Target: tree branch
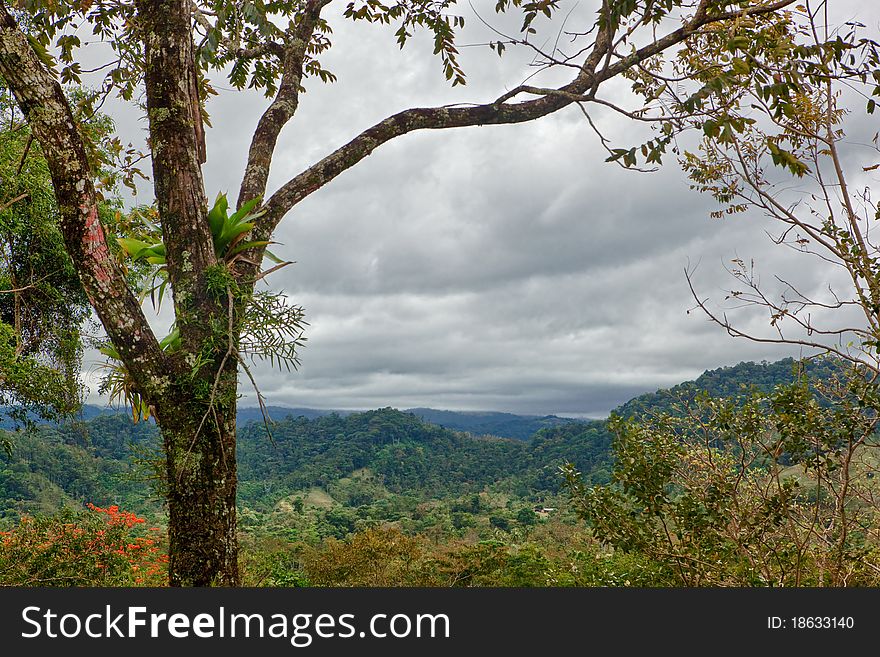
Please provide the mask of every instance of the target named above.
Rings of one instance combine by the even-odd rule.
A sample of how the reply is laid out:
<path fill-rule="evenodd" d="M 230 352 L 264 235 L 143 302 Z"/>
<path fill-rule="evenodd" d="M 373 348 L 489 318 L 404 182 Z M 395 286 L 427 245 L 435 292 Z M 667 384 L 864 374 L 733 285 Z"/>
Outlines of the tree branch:
<path fill-rule="evenodd" d="M 158 392 L 156 382 L 164 357 L 137 300 L 128 288 L 124 276 L 110 253 L 98 215 L 98 203 L 85 149 L 74 118 L 60 85 L 43 64 L 7 9 L 5 2 L 0 4 L 0 73 L 12 91 L 35 137 L 40 143 L 48 164 L 61 217 L 60 226 L 64 241 L 88 298 L 135 381 L 148 398 Z"/>
<path fill-rule="evenodd" d="M 693 17 L 682 27 L 650 43 L 628 56 L 596 70 L 611 46 L 612 34 L 606 29 L 599 29 L 591 51 L 577 76 L 568 84 L 549 91 L 540 98 L 515 104 L 505 103 L 519 91 L 508 92 L 490 103 L 468 107 L 411 108 L 393 115 L 367 129 L 349 142 L 290 180 L 272 195 L 264 206 L 267 212 L 258 229 L 262 238 L 268 237 L 285 214 L 302 200 L 369 155 L 378 147 L 394 138 L 417 130 L 520 123 L 534 120 L 555 112 L 575 102 L 592 100 L 601 83 L 684 41 L 705 25 L 720 21 L 732 20 L 743 16 L 769 13 L 793 4 L 796 0 L 779 0 L 773 3 L 710 16 L 706 11 L 707 2 L 702 2 Z"/>
<path fill-rule="evenodd" d="M 250 200 L 264 195 L 272 159 L 280 131 L 293 116 L 298 108 L 299 96 L 303 74 L 303 63 L 323 7 L 329 4 L 330 0 L 309 0 L 292 35 L 281 56 L 283 72 L 279 89 L 273 101 L 261 117 L 254 133 L 249 151 L 248 159 L 237 202 L 238 207 Z"/>
<path fill-rule="evenodd" d="M 709 320 L 722 328 L 732 337 L 740 337 L 756 343 L 795 345 L 816 349 L 825 353 L 833 354 L 848 362 L 853 362 L 863 365 L 873 372 L 880 373 L 880 367 L 876 364 L 845 351 L 843 346 L 838 347 L 814 341 L 794 338 L 767 338 L 748 333 L 736 328 L 727 320 L 726 316 L 719 317 L 710 310 L 706 304 L 705 300 L 701 299 L 695 290 L 691 276 L 692 272 L 685 269 L 685 275 L 691 294 L 700 310 L 707 316 Z"/>

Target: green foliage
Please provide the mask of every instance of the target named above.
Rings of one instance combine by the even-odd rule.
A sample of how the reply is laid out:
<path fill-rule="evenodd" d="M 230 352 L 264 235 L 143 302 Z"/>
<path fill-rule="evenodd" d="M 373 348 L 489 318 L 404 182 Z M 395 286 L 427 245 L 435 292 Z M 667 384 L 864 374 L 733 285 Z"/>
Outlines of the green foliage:
<path fill-rule="evenodd" d="M 451 586 L 462 587 L 485 586 L 548 586 L 573 583 L 573 577 L 562 578 L 571 568 L 565 557 L 552 559 L 545 548 L 535 544 L 511 544 L 496 540 L 473 543 L 457 541 L 441 546 L 433 545 L 422 536 L 407 536 L 392 528 L 374 528 L 353 535 L 343 541 L 332 539 L 319 546 L 304 548 L 297 557 L 299 572 L 312 586 Z"/>
<path fill-rule="evenodd" d="M 554 523 L 543 526 L 524 538 L 511 535 L 476 541 L 449 539 L 438 542 L 425 534 L 409 536 L 392 527 L 375 527 L 354 534 L 343 540 L 331 539 L 319 545 L 282 544 L 275 540 L 261 541 L 247 540 L 245 550 L 248 561 L 244 580 L 250 584 L 274 586 L 278 581 L 292 581 L 294 586 L 348 587 L 355 586 L 389 587 L 509 587 L 612 586 L 668 586 L 672 581 L 658 565 L 636 559 L 630 555 L 606 550 L 586 532 L 567 525 Z"/>
<path fill-rule="evenodd" d="M 54 516 L 25 517 L 12 531 L 0 533 L 0 586 L 52 586 L 56 587 L 158 585 L 165 579 L 167 559 L 160 547 L 160 534 L 141 529 L 144 519 L 113 506 L 106 509 L 90 505 L 90 510 L 78 512 L 68 510 Z"/>
<path fill-rule="evenodd" d="M 48 419 L 71 414 L 80 405 L 81 328 L 89 316 L 89 305 L 64 246 L 58 223 L 59 217 L 47 164 L 26 127 L 11 110 L 8 94 L 0 79 L 0 110 L 12 118 L 11 123 L 0 127 L 0 403 L 9 415 L 22 422 L 35 415 Z"/>
<path fill-rule="evenodd" d="M 298 353 L 305 345 L 307 338 L 303 336 L 307 325 L 303 308 L 290 302 L 283 293 L 272 293 L 264 291 L 256 291 L 252 296 L 245 310 L 240 323 L 239 353 L 252 359 L 267 360 L 272 366 L 283 367 L 288 371 L 297 368 L 300 362 Z"/>
<path fill-rule="evenodd" d="M 531 526 L 537 524 L 537 517 L 535 512 L 528 508 L 522 508 L 517 513 L 515 517 L 518 523 L 523 526 Z"/>
<path fill-rule="evenodd" d="M 494 516 L 490 516 L 489 521 L 491 526 L 506 532 L 510 529 L 510 524 L 507 518 L 500 516 L 492 515 Z"/>
<path fill-rule="evenodd" d="M 541 524 L 531 509 L 537 504 L 557 507 L 554 497 L 560 485 L 558 466 L 580 455 L 595 428 L 578 435 L 572 431 L 567 451 L 562 436 L 555 436 L 553 452 L 533 452 L 530 443 L 514 440 L 478 438 L 423 424 L 411 415 L 388 410 L 342 417 L 332 416 L 312 421 L 291 418 L 274 426 L 275 446 L 266 440 L 265 430 L 258 422 L 240 427 L 238 446 L 240 523 L 247 531 L 314 543 L 328 537 L 340 538 L 378 523 L 394 522 L 405 532 L 431 531 L 485 537 L 494 535 L 490 517 L 502 518 L 511 532 Z M 158 512 L 157 480 L 156 465 L 161 442 L 153 423 L 134 423 L 123 415 L 109 413 L 75 425 L 39 427 L 33 434 L 20 434 L 13 454 L 1 459 L 0 514 L 12 519 L 23 513 L 51 513 L 69 504 L 120 504 L 139 511 Z M 607 448 L 602 463 L 611 468 Z M 601 446 L 594 446 L 596 459 Z"/>
<path fill-rule="evenodd" d="M 0 130 L 0 323 L 0 405 L 18 421 L 26 422 L 35 416 L 51 420 L 72 414 L 81 405 L 80 373 L 84 339 L 83 329 L 91 314 L 90 304 L 81 286 L 59 228 L 59 215 L 47 162 L 1 79 L 0 84 L 0 110 L 8 121 Z M 82 138 L 100 202 L 98 212 L 102 225 L 112 228 L 123 220 L 117 191 L 120 183 L 133 188 L 133 179 L 141 173 L 135 165 L 144 156 L 115 138 L 113 120 L 99 112 L 98 94 L 78 87 L 67 94 Z M 34 27 L 26 18 L 26 28 Z"/>
<path fill-rule="evenodd" d="M 635 560 L 629 555 L 607 551 L 587 532 L 562 522 L 540 525 L 528 535 L 507 534 L 487 540 L 448 538 L 439 542 L 426 534 L 408 535 L 393 527 L 371 527 L 342 538 L 331 538 L 319 543 L 292 542 L 276 536 L 242 535 L 243 583 L 249 586 L 389 587 L 393 586 L 498 587 L 595 586 L 660 586 L 669 584 L 655 565 Z M 143 528 L 142 519 L 113 507 L 103 508 L 90 506 L 91 512 L 66 510 L 52 516 L 25 517 L 11 532 L 0 532 L 0 585 L 81 586 L 161 586 L 166 564 L 163 534 L 158 527 Z"/>
<path fill-rule="evenodd" d="M 287 0 L 269 3 L 220 1 L 195 3 L 196 19 L 194 29 L 199 66 L 202 72 L 212 69 L 223 71 L 235 89 L 247 87 L 264 91 L 267 96 L 275 95 L 280 79 L 285 45 L 296 33 L 296 27 L 304 21 L 309 9 L 305 3 Z M 127 5 L 112 3 L 85 4 L 71 1 L 28 0 L 23 3 L 33 45 L 46 64 L 57 71 L 61 80 L 69 84 L 80 84 L 82 71 L 76 52 L 83 46 L 76 29 L 87 29 L 113 49 L 112 64 L 107 66 L 101 91 L 106 94 L 116 89 L 124 100 L 133 97 L 143 70 L 143 47 L 136 22 L 127 20 L 130 9 Z M 345 5 L 341 15 L 349 20 L 397 26 L 393 36 L 402 49 L 418 30 L 427 33 L 433 41 L 434 52 L 440 59 L 444 76 L 454 85 L 465 84 L 465 73 L 458 59 L 456 34 L 464 25 L 464 17 L 456 13 L 457 0 L 400 0 L 387 5 L 373 0 L 356 0 Z M 324 82 L 333 82 L 337 77 L 322 65 L 319 57 L 330 48 L 332 31 L 326 19 L 319 18 L 306 50 L 303 66 L 305 77 L 314 77 Z M 522 33 L 526 36 L 536 33 L 533 24 L 538 16 L 550 17 L 557 8 L 557 0 L 521 1 L 497 2 L 496 12 L 519 10 L 523 17 Z M 204 76 L 199 81 L 202 100 L 216 93 Z M 57 60 L 49 53 L 53 50 L 59 54 Z"/>
<path fill-rule="evenodd" d="M 848 380 L 829 364 L 825 381 L 797 381 L 762 392 L 745 394 L 738 384 L 748 371 L 763 375 L 762 386 L 792 370 L 788 361 L 775 366 L 750 364 L 705 373 L 712 389 L 738 393 L 729 400 L 712 399 L 686 388 L 670 415 L 667 396 L 653 398 L 658 405 L 652 417 L 645 406 L 641 424 L 615 419 L 609 432 L 601 422 L 569 423 L 540 431 L 529 441 L 479 438 L 424 424 L 412 415 L 386 409 L 344 417 L 290 418 L 274 426 L 275 446 L 265 441 L 265 429 L 255 422 L 241 427 L 238 444 L 240 528 L 243 532 L 245 582 L 264 586 L 631 586 L 813 584 L 873 584 L 871 567 L 878 552 L 874 511 L 870 504 L 877 463 L 870 449 L 845 464 L 853 443 L 873 445 L 873 428 L 879 403 L 877 391 L 863 379 Z M 36 435 L 20 435 L 13 455 L 0 458 L 0 493 L 7 525 L 26 512 L 49 513 L 88 501 L 121 505 L 154 515 L 160 512 L 159 501 L 144 494 L 144 482 L 155 476 L 150 460 L 160 441 L 155 426 L 108 413 L 78 425 L 40 428 Z M 577 511 L 589 520 L 590 528 L 578 527 L 570 504 L 558 497 L 560 464 L 578 458 L 586 478 L 569 473 Z M 842 504 L 838 495 L 847 472 L 848 501 Z M 615 437 L 616 461 L 612 460 L 610 441 Z"/>
<path fill-rule="evenodd" d="M 771 362 L 742 362 L 734 366 L 708 370 L 693 381 L 686 382 L 652 393 L 648 393 L 635 398 L 615 409 L 614 414 L 624 418 L 638 418 L 648 414 L 668 413 L 673 415 L 681 413 L 683 403 L 692 402 L 700 393 L 717 398 L 737 398 L 748 397 L 754 392 L 769 393 L 778 386 L 793 383 L 803 374 L 816 381 L 829 381 L 847 372 L 845 366 L 841 361 L 831 358 L 821 358 L 798 361 L 792 358 Z"/>
<path fill-rule="evenodd" d="M 246 240 L 246 236 L 254 227 L 254 222 L 264 211 L 254 209 L 259 205 L 260 199 L 252 199 L 230 215 L 228 203 L 225 194 L 220 193 L 217 197 L 213 206 L 209 209 L 208 216 L 216 255 L 227 266 L 231 265 L 248 250 L 267 246 L 271 242 Z M 148 294 L 152 297 L 154 306 L 159 309 L 168 284 L 167 255 L 165 244 L 161 241 L 161 230 L 154 217 L 154 222 L 143 224 L 138 227 L 140 234 L 147 233 L 143 239 L 133 236 L 118 237 L 116 241 L 125 255 L 134 263 L 145 263 L 151 267 L 151 283 L 141 291 L 140 297 L 142 302 Z M 270 252 L 265 251 L 264 255 L 280 265 L 285 264 Z M 228 286 L 223 286 L 225 295 Z M 214 280 L 216 288 L 216 274 Z"/>
<path fill-rule="evenodd" d="M 721 400 L 702 396 L 682 405 L 684 413 L 631 420 L 614 419 L 616 461 L 611 484 L 589 488 L 582 483 L 575 468 L 566 468 L 570 490 L 582 516 L 589 522 L 596 536 L 620 551 L 659 565 L 680 585 L 798 586 L 874 584 L 878 565 L 867 556 L 877 548 L 877 509 L 874 504 L 876 459 L 868 447 L 875 447 L 878 403 L 877 388 L 856 371 L 846 383 L 819 384 L 826 398 L 822 404 L 805 379 L 744 399 Z"/>
<path fill-rule="evenodd" d="M 16 434 L 14 446 L 8 454 L 0 455 L 0 519 L 13 519 L 25 514 L 52 514 L 68 506 L 81 506 L 89 502 L 104 506 L 115 504 L 153 516 L 159 513 L 161 505 L 150 489 L 153 475 L 146 460 L 159 444 L 154 425 L 146 423 L 135 425 L 123 415 L 108 415 L 97 417 L 86 423 L 75 422 L 55 427 L 46 425 Z"/>
<path fill-rule="evenodd" d="M 554 416 L 528 416 L 499 412 L 458 412 L 424 408 L 414 408 L 408 410 L 427 423 L 435 424 L 459 431 L 463 431 L 476 435 L 488 435 L 528 440 L 541 429 L 551 429 L 559 425 L 578 423 L 576 420 Z"/>
<path fill-rule="evenodd" d="M 632 81 L 632 92 L 644 99 L 644 105 L 634 116 L 653 122 L 659 134 L 639 146 L 609 149 L 608 161 L 616 161 L 629 168 L 641 164 L 659 164 L 670 143 L 677 156 L 680 152 L 672 137 L 690 128 L 704 135 L 700 153 L 685 152 L 683 160 L 696 188 L 712 194 L 732 212 L 743 211 L 742 203 L 734 203 L 741 183 L 731 177 L 719 153 L 739 142 L 740 154 L 750 158 L 758 149 L 768 156 L 768 169 L 776 168 L 800 178 L 812 171 L 809 135 L 822 116 L 809 106 L 830 80 L 866 85 L 866 97 L 880 93 L 879 78 L 869 79 L 880 58 L 877 42 L 860 34 L 861 24 L 852 22 L 830 36 L 821 37 L 813 16 L 801 5 L 779 11 L 743 16 L 731 21 L 713 23 L 695 33 L 675 58 L 667 61 L 658 55 L 623 74 Z M 656 24 L 682 5 L 674 0 L 663 2 L 626 1 L 604 4 L 599 20 L 603 24 L 622 25 L 629 16 L 642 14 L 644 23 Z M 742 9 L 755 6 L 744 1 L 724 4 L 726 9 Z M 696 87 L 683 93 L 682 81 L 694 82 Z M 754 170 L 763 178 L 763 163 Z"/>
<path fill-rule="evenodd" d="M 519 87 L 492 103 L 464 109 L 413 109 L 378 125 L 282 188 L 266 229 L 270 230 L 288 208 L 389 139 L 415 129 L 527 120 L 572 103 L 606 102 L 595 97 L 600 85 L 624 73 L 645 102 L 628 116 L 656 125 L 659 133 L 639 147 L 610 149 L 610 159 L 628 167 L 659 163 L 678 133 L 688 128 L 703 129 L 710 157 L 685 156 L 696 186 L 726 202 L 737 201 L 738 189 L 719 150 L 745 138 L 775 166 L 802 177 L 814 170 L 806 163 L 799 117 L 816 124 L 818 114 L 801 111 L 813 101 L 809 86 L 864 70 L 853 61 L 857 55 L 877 63 L 876 45 L 849 33 L 811 47 L 803 44 L 807 29 L 785 13 L 747 1 L 696 3 L 683 0 L 626 0 L 599 3 L 595 23 L 568 32 L 574 41 L 596 39 L 593 44 L 570 46 L 571 57 L 553 45 L 549 55 L 531 41 L 543 16 L 551 19 L 560 8 L 559 0 L 496 0 L 495 11 L 521 15 L 521 37 L 491 44 L 500 55 L 510 43 L 536 49 L 538 67 L 569 66 L 578 71 L 572 84 L 552 90 Z M 364 507 L 382 504 L 409 491 L 435 500 L 478 493 L 539 497 L 553 492 L 559 461 L 584 444 L 587 448 L 569 458 L 583 464 L 597 483 L 609 477 L 606 425 L 553 427 L 524 444 L 448 434 L 384 412 L 365 418 L 317 421 L 319 440 L 310 440 L 314 427 L 298 427 L 278 442 L 290 466 L 278 480 L 253 478 L 264 489 L 259 502 L 267 508 L 317 487 L 344 497 L 349 505 L 327 504 L 314 527 L 315 534 L 344 537 L 376 520 Z M 217 0 L 176 5 L 177 15 L 159 16 L 124 3 L 23 0 L 18 11 L 37 57 L 65 84 L 80 85 L 83 72 L 76 53 L 85 43 L 78 34 L 90 33 L 113 51 L 109 63 L 96 65 L 92 72 L 105 71 L 104 87 L 81 106 L 91 108 L 115 89 L 128 100 L 144 79 L 145 49 L 174 35 L 143 33 L 154 22 L 194 36 L 198 102 L 213 94 L 206 71 L 223 71 L 237 89 L 247 85 L 273 96 L 282 77 L 287 88 L 261 122 L 243 190 L 264 186 L 270 155 L 277 133 L 296 107 L 305 76 L 334 80 L 317 58 L 330 47 L 330 26 L 319 15 L 327 0 L 261 2 Z M 183 488 L 191 485 L 186 475 L 199 470 L 177 462 L 190 432 L 195 434 L 185 454 L 216 463 L 212 441 L 199 433 L 213 410 L 233 410 L 239 366 L 250 376 L 244 355 L 295 368 L 304 326 L 302 311 L 279 295 L 250 294 L 255 279 L 236 285 L 228 267 L 246 259 L 250 248 L 262 253 L 268 241 L 247 242 L 259 200 L 253 199 L 232 215 L 222 194 L 207 215 L 219 264 L 174 282 L 188 289 L 175 290 L 184 329 L 186 355 L 175 331 L 160 342 L 168 358 L 155 353 L 138 384 L 169 413 L 162 418 L 169 450 L 168 468 Z M 402 48 L 418 30 L 428 34 L 452 87 L 466 82 L 455 39 L 464 24 L 457 0 L 351 0 L 341 11 L 346 19 L 396 27 L 395 38 Z M 654 516 L 662 516 L 665 505 L 681 500 L 650 476 L 673 477 L 677 442 L 669 440 L 657 451 L 644 436 L 633 450 L 620 449 L 633 469 L 623 487 Z M 461 579 L 476 582 L 503 563 L 514 583 L 540 582 L 550 568 L 544 554 L 482 542 L 470 547 Z M 492 504 L 453 511 L 442 504 L 414 510 L 463 532 L 485 529 L 477 516 L 486 515 L 489 531 L 516 533 L 536 520 L 519 505 Z M 131 262 L 132 281 L 145 271 L 152 277 L 143 289 L 160 305 L 169 282 L 163 241 L 126 233 L 116 244 Z M 152 411 L 132 379 L 116 348 L 103 348 L 112 361 L 103 388 L 131 406 L 133 419 L 147 419 Z M 810 447 L 813 414 L 825 412 L 819 403 L 777 430 L 800 438 L 789 443 L 788 459 L 811 453 L 817 469 L 835 461 Z M 750 94 L 782 130 L 766 135 L 756 132 L 746 99 Z M 208 493 L 233 477 L 192 477 L 192 491 Z M 269 460 L 255 448 L 241 461 L 259 471 Z M 684 513 L 700 504 L 686 499 L 672 513 L 677 526 L 686 526 Z M 174 141 L 154 130 L 152 149 L 165 154 Z M 227 581 L 237 582 L 234 551 L 229 550 Z M 169 86 L 154 78 L 151 68 L 150 99 Z M 5 351 L 20 356 L 21 334 L 16 316 L 16 340 Z M 159 399 L 168 389 L 184 396 L 181 404 Z M 98 308 L 104 319 L 120 311 L 111 303 Z M 533 102 L 507 103 L 522 93 L 540 97 Z M 210 433 L 224 425 L 215 413 L 207 425 Z M 836 438 L 861 426 L 854 422 L 833 433 Z M 196 134 L 207 113 L 195 107 Z M 186 531 L 172 535 L 186 553 Z M 661 59 L 671 46 L 678 53 L 674 62 Z M 136 317 L 113 317 L 119 326 L 128 326 Z M 855 252 L 854 242 L 840 235 L 838 243 Z M 674 32 L 657 28 L 662 21 L 682 28 Z M 358 470 L 370 470 L 377 480 L 354 476 Z M 174 208 L 174 199 L 161 198 L 158 206 Z M 880 289 L 868 266 L 870 290 Z M 184 251 L 181 271 L 193 269 Z M 200 176 L 193 175 L 189 187 L 200 187 Z M 804 404 L 799 396 L 778 404 Z M 117 141 L 111 155 L 118 159 L 121 148 Z M 157 161 L 157 173 L 170 168 Z M 511 453 L 523 458 L 511 465 Z M 230 508 L 221 517 L 234 519 Z"/>
<path fill-rule="evenodd" d="M 307 520 L 288 528 L 301 538 L 337 535 L 344 526 L 362 527 L 371 521 L 400 522 L 406 531 L 426 531 L 433 525 L 461 531 L 489 532 L 489 516 L 504 517 L 513 528 L 523 526 L 517 515 L 538 505 L 558 506 L 550 501 L 562 488 L 559 466 L 572 462 L 589 484 L 608 484 L 614 464 L 611 433 L 603 421 L 570 422 L 538 431 L 529 441 L 471 436 L 424 423 L 413 415 L 387 409 L 345 416 L 289 417 L 271 426 L 274 444 L 268 441 L 262 422 L 238 422 L 239 503 L 255 515 L 243 514 L 242 523 L 254 529 L 264 522 L 285 524 L 286 513 L 305 513 Z M 150 464 L 160 443 L 156 427 L 150 423 L 133 424 L 123 416 L 108 414 L 69 427 L 42 427 L 33 437 L 17 436 L 22 447 L 6 465 L 7 482 L 20 482 L 3 494 L 11 511 L 55 511 L 65 501 L 121 504 L 142 511 L 149 493 L 135 491 L 153 476 Z M 792 379 L 792 362 L 784 360 L 776 364 L 748 364 L 708 372 L 695 383 L 639 399 L 639 414 L 682 413 L 701 387 L 713 394 L 745 395 L 741 384 L 752 375 L 759 386 L 770 391 L 773 383 Z M 349 507 L 354 512 L 347 521 L 326 514 L 334 506 Z M 322 490 L 328 502 L 315 505 L 312 490 Z M 832 365 L 814 370 L 831 382 Z M 89 478 L 101 485 L 73 483 L 76 477 Z"/>
<path fill-rule="evenodd" d="M 609 466 L 608 446 L 611 439 L 600 422 L 571 424 L 540 432 L 529 442 L 466 435 L 425 424 L 412 415 L 388 409 L 342 417 L 334 415 L 309 421 L 304 418 L 289 418 L 273 426 L 274 447 L 266 441 L 263 427 L 255 423 L 242 428 L 239 443 L 239 465 L 242 481 L 243 498 L 263 509 L 292 492 L 317 486 L 322 488 L 365 467 L 382 479 L 384 486 L 392 493 L 427 493 L 439 498 L 478 492 L 489 486 L 526 496 L 559 490 L 558 467 L 567 461 L 575 461 L 586 470 Z M 253 497 L 247 481 L 277 482 L 270 495 Z"/>
<path fill-rule="evenodd" d="M 221 192 L 207 213 L 215 250 L 219 262 L 204 272 L 208 293 L 231 304 L 229 311 L 232 315 L 237 303 L 245 308 L 236 321 L 231 319 L 216 330 L 216 342 L 206 343 L 200 357 L 215 350 L 218 343 L 237 345 L 232 356 L 268 360 L 274 365 L 295 369 L 299 363 L 298 351 L 305 343 L 304 331 L 306 324 L 302 307 L 288 303 L 284 293 L 256 292 L 244 299 L 230 268 L 239 260 L 246 260 L 250 250 L 256 249 L 277 264 L 270 271 L 289 265 L 264 248 L 272 242 L 246 239 L 254 227 L 253 221 L 263 214 L 264 210 L 256 209 L 261 199 L 252 199 L 230 215 L 227 197 Z M 159 309 L 169 282 L 166 249 L 154 209 L 142 209 L 134 213 L 137 221 L 117 222 L 117 228 L 129 228 L 128 236 L 115 239 L 125 259 L 135 266 L 132 282 L 143 282 L 140 297 L 142 303 L 149 294 L 155 308 Z M 100 390 L 109 395 L 111 403 L 120 402 L 129 407 L 134 421 L 149 419 L 152 411 L 137 389 L 117 350 L 113 345 L 105 344 L 99 350 L 111 360 L 103 366 L 106 372 Z M 180 332 L 175 321 L 169 334 L 159 342 L 165 353 L 174 353 L 181 348 Z M 197 359 L 193 369 L 194 374 L 203 362 Z"/>

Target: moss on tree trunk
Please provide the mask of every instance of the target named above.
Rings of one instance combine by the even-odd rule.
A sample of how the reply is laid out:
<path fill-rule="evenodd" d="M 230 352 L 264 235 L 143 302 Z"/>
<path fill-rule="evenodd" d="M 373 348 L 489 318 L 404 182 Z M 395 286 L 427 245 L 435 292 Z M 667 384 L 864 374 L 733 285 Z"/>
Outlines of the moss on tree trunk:
<path fill-rule="evenodd" d="M 235 586 L 239 584 L 236 527 L 236 497 L 237 475 L 235 447 L 235 404 L 210 403 L 181 397 L 158 410 L 166 455 L 167 498 L 169 516 L 169 583 L 173 586 Z M 226 382 L 227 393 L 235 380 Z"/>

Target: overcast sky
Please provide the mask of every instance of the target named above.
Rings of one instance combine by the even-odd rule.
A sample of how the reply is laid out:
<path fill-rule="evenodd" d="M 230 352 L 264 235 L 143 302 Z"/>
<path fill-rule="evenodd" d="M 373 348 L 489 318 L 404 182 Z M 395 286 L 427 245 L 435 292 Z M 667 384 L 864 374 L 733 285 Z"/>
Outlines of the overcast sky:
<path fill-rule="evenodd" d="M 604 162 L 606 155 L 578 109 L 571 108 L 529 124 L 416 133 L 394 140 L 297 206 L 281 224 L 275 253 L 297 263 L 271 276 L 270 282 L 304 307 L 309 325 L 300 371 L 290 373 L 255 367 L 261 390 L 271 404 L 345 409 L 430 407 L 542 414 L 600 416 L 635 395 L 694 378 L 705 370 L 752 360 L 798 356 L 798 350 L 734 340 L 696 311 L 682 270 L 699 262 L 694 281 L 718 308 L 732 282 L 724 267 L 733 257 L 754 258 L 762 272 L 795 276 L 810 289 L 822 288 L 827 278 L 815 262 L 774 246 L 764 234 L 765 221 L 753 215 L 711 220 L 712 199 L 692 191 L 672 156 L 658 173 L 640 174 Z M 400 53 L 389 31 L 345 22 L 329 11 L 334 47 L 321 61 L 340 78 L 333 86 L 310 80 L 296 119 L 283 131 L 270 180 L 271 190 L 376 121 L 407 107 L 491 100 L 529 75 L 529 54 L 512 52 L 501 60 L 485 48 L 461 48 L 469 85 L 450 90 L 426 35 Z M 236 197 L 251 133 L 267 101 L 257 94 L 235 92 L 219 80 L 220 97 L 211 101 L 206 184 L 211 201 L 219 190 Z M 594 116 L 614 145 L 636 145 L 641 132 L 630 123 L 598 111 Z M 131 108 L 110 107 L 125 137 L 142 142 L 144 124 Z M 855 11 L 839 0 L 838 7 L 877 29 L 877 9 Z M 463 11 L 473 29 L 460 43 L 487 39 L 465 3 Z M 743 324 L 762 331 L 767 318 L 741 315 Z M 154 322 L 163 336 L 169 318 Z M 146 191 L 136 202 L 151 201 Z"/>

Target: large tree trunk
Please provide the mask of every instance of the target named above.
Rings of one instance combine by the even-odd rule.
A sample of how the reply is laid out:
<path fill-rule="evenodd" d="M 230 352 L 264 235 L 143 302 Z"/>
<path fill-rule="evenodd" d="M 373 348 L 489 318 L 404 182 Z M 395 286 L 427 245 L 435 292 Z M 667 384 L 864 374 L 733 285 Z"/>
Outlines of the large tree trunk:
<path fill-rule="evenodd" d="M 176 324 L 181 336 L 181 350 L 170 357 L 173 362 L 170 388 L 154 401 L 166 451 L 170 550 L 170 585 L 185 586 L 237 585 L 235 428 L 236 362 L 232 348 L 234 327 L 228 304 L 233 303 L 232 295 L 208 290 L 208 272 L 218 273 L 227 266 L 217 258 L 207 218 L 207 204 L 202 175 L 201 122 L 191 26 L 191 6 L 188 0 L 137 0 L 144 44 L 146 103 L 150 129 L 154 185 L 167 255 L 167 269 L 173 296 Z"/>
<path fill-rule="evenodd" d="M 239 584 L 236 527 L 236 435 L 235 404 L 209 404 L 191 399 L 187 400 L 182 396 L 157 409 L 166 455 L 167 491 L 170 548 L 169 583 L 173 586 L 235 586 Z M 226 381 L 227 393 L 230 385 L 233 399 L 235 390 L 233 381 Z"/>
<path fill-rule="evenodd" d="M 238 580 L 235 527 L 235 362 L 227 363 L 229 370 L 214 388 L 213 382 L 224 355 L 216 345 L 212 353 L 201 353 L 213 327 L 226 324 L 225 301 L 207 297 L 204 288 L 204 269 L 215 263 L 205 212 L 191 85 L 178 83 L 191 75 L 192 47 L 187 3 L 182 0 L 143 0 L 152 3 L 146 16 L 153 19 L 145 31 L 149 63 L 148 89 L 157 195 L 164 228 L 169 235 L 169 263 L 179 324 L 191 358 L 182 352 L 170 357 L 160 347 L 108 245 L 98 214 L 98 202 L 88 157 L 67 99 L 52 72 L 45 67 L 5 6 L 0 2 L 0 73 L 11 88 L 48 161 L 60 213 L 62 235 L 83 287 L 117 350 L 136 391 L 156 410 L 166 443 L 171 545 L 170 583 L 178 585 L 236 584 Z M 204 372 L 193 373 L 191 363 L 201 356 Z"/>
<path fill-rule="evenodd" d="M 196 80 L 188 0 L 138 0 L 146 62 L 145 81 L 157 202 L 168 256 L 167 267 L 173 293 L 177 325 L 181 334 L 182 348 L 173 355 L 163 352 L 108 245 L 99 217 L 94 177 L 78 127 L 59 83 L 40 60 L 4 4 L 0 1 L 0 73 L 15 93 L 19 105 L 41 145 L 50 168 L 61 217 L 61 231 L 81 281 L 125 367 L 134 389 L 155 410 L 165 442 L 170 543 L 170 584 L 182 586 L 237 585 L 235 420 L 236 360 L 231 349 L 234 339 L 228 296 L 207 291 L 206 274 L 226 265 L 217 261 L 210 232 L 201 169 L 199 104 L 194 92 Z"/>

